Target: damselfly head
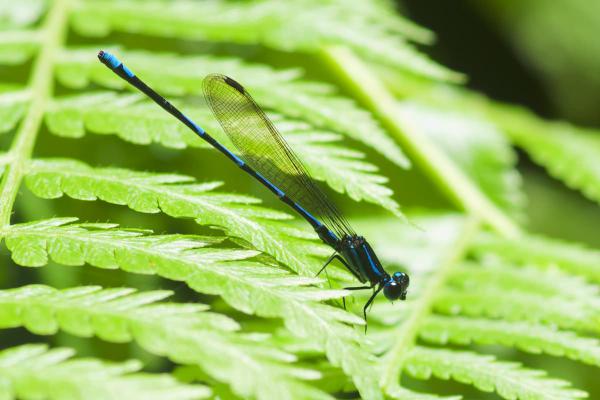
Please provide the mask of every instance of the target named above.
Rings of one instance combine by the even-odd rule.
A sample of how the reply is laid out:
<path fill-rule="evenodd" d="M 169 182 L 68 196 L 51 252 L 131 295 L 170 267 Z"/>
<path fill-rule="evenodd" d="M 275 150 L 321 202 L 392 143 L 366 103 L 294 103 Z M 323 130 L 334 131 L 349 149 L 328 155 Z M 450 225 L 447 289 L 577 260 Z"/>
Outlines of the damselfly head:
<path fill-rule="evenodd" d="M 392 301 L 399 299 L 404 300 L 406 299 L 407 291 L 409 284 L 409 278 L 407 274 L 403 272 L 395 272 L 392 276 L 387 279 L 384 285 L 383 291 L 386 298 Z"/>

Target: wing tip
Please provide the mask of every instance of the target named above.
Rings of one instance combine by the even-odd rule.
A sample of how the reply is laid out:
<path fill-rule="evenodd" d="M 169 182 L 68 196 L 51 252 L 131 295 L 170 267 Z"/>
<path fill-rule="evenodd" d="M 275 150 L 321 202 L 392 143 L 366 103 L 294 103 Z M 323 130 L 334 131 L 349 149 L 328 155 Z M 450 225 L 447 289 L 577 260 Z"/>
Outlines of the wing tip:
<path fill-rule="evenodd" d="M 224 76 L 223 79 L 225 83 L 234 88 L 242 94 L 245 94 L 245 90 L 243 86 L 239 83 L 233 79 L 227 76 Z"/>

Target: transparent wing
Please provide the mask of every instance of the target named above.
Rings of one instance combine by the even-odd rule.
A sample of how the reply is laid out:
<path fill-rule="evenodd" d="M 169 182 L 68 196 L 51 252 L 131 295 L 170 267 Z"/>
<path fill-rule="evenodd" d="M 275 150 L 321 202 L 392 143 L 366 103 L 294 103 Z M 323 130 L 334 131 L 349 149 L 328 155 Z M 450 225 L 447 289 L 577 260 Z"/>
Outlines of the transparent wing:
<path fill-rule="evenodd" d="M 244 88 L 237 82 L 229 77 L 217 74 L 213 74 L 206 77 L 203 82 L 204 95 L 216 118 L 236 148 L 240 157 L 252 168 L 284 192 L 290 198 L 323 222 L 340 237 L 354 232 L 346 220 L 336 207 L 319 188 L 299 159 L 263 111 Z"/>

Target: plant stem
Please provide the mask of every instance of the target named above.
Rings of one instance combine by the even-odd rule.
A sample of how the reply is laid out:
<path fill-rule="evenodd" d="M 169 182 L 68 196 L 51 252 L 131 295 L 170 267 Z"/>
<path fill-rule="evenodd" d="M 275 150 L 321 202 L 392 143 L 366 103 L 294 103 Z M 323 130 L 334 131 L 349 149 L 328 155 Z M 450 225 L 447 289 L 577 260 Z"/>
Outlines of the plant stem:
<path fill-rule="evenodd" d="M 451 244 L 448 252 L 441 258 L 443 262 L 414 304 L 409 318 L 402 323 L 400 331 L 393 346 L 382 360 L 382 374 L 380 382 L 380 386 L 389 394 L 397 390 L 399 386 L 399 380 L 403 366 L 403 359 L 414 343 L 425 318 L 430 314 L 433 302 L 449 276 L 455 264 L 461 261 L 467 251 L 469 246 L 479 227 L 479 219 L 472 217 L 466 220 L 455 242 Z"/>
<path fill-rule="evenodd" d="M 323 49 L 323 57 L 333 68 L 358 100 L 365 104 L 370 111 L 376 116 L 388 131 L 396 138 L 411 157 L 423 170 L 444 192 L 455 205 L 470 214 L 476 215 L 502 235 L 508 237 L 514 237 L 519 235 L 521 229 L 479 189 L 448 157 L 445 153 L 426 137 L 401 117 L 397 107 L 397 101 L 375 74 L 349 49 L 344 47 L 327 47 Z"/>
<path fill-rule="evenodd" d="M 53 90 L 53 61 L 66 37 L 68 0 L 56 0 L 50 3 L 51 7 L 40 30 L 40 35 L 43 39 L 40 45 L 40 53 L 34 63 L 29 88 L 32 98 L 25 116 L 14 138 L 9 152 L 12 162 L 7 168 L 0 184 L 0 229 L 9 225 L 14 203 L 29 160 L 32 154 L 38 132 L 42 123 L 47 103 L 51 97 Z"/>

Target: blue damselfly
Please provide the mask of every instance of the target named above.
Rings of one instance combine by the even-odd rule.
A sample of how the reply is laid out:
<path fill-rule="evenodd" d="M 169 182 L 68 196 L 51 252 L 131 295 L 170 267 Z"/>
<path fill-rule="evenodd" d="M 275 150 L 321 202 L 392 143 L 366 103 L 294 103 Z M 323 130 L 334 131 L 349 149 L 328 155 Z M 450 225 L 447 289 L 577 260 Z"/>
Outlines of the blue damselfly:
<path fill-rule="evenodd" d="M 339 210 L 318 187 L 298 158 L 263 111 L 242 85 L 229 77 L 216 74 L 207 76 L 203 83 L 205 97 L 216 118 L 237 149 L 239 156 L 230 151 L 174 106 L 147 85 L 112 54 L 100 50 L 98 56 L 100 61 L 123 79 L 138 89 L 235 163 L 244 171 L 261 183 L 308 222 L 314 229 L 322 241 L 335 250 L 318 273 L 319 274 L 335 259 L 339 260 L 360 282 L 367 285 L 345 288 L 349 290 L 360 290 L 373 289 L 373 293 L 363 308 L 365 322 L 367 309 L 380 291 L 390 300 L 405 299 L 409 282 L 409 276 L 403 272 L 396 272 L 391 275 L 385 271 L 375 253 L 365 238 L 356 234 Z"/>

